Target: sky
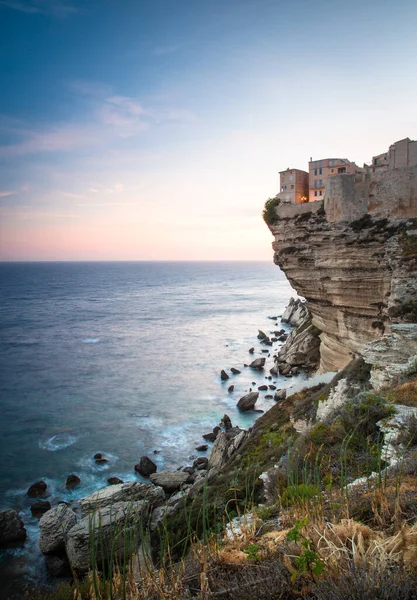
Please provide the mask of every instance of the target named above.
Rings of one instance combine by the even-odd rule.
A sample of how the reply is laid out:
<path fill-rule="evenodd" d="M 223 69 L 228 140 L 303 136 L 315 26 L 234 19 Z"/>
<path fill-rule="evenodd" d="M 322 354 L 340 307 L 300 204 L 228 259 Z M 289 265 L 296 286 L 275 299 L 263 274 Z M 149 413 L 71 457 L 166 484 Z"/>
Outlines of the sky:
<path fill-rule="evenodd" d="M 309 158 L 346 157 L 360 165 L 404 137 L 417 138 L 417 2 L 413 0 L 315 0 L 38 0 L 0 0 L 0 260 L 272 260 L 271 235 L 261 217 L 264 201 L 278 192 L 278 172 L 288 167 L 307 169 Z"/>

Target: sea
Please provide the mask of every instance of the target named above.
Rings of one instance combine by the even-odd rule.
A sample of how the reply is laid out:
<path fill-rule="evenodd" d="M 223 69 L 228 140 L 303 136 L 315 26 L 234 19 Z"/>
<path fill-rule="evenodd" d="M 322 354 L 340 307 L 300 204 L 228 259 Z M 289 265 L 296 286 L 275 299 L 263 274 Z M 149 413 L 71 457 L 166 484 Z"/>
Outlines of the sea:
<path fill-rule="evenodd" d="M 133 469 L 141 456 L 148 455 L 162 471 L 188 465 L 200 454 L 195 448 L 204 442 L 202 435 L 212 430 L 226 412 L 234 424 L 248 428 L 260 413 L 240 413 L 236 407 L 237 400 L 248 391 L 266 383 L 272 363 L 272 351 L 264 354 L 257 336 L 259 328 L 268 334 L 282 327 L 279 318 L 294 292 L 279 267 L 267 262 L 63 262 L 57 263 L 2 263 L 0 270 L 0 509 L 13 508 L 21 512 L 29 537 L 23 546 L 0 550 L 0 585 L 3 597 L 12 592 L 17 581 L 37 585 L 50 584 L 38 546 L 38 520 L 31 516 L 27 490 L 32 483 L 43 479 L 47 484 L 50 503 L 55 506 L 59 500 L 71 502 L 105 486 L 110 475 L 126 481 L 142 480 Z M 266 372 L 258 372 L 244 366 L 260 355 L 267 359 Z M 73 473 L 80 477 L 82 484 L 70 491 L 65 488 L 66 477 Z M 262 391 L 256 407 L 265 411 L 275 403 Z M 296 380 L 275 376 L 274 381 L 278 388 L 294 386 Z M 93 458 L 99 451 L 109 462 L 98 465 Z M 224 382 L 220 380 L 221 368 L 229 373 L 230 379 Z M 242 371 L 237 376 L 230 373 L 231 366 Z M 234 392 L 227 391 L 233 383 Z"/>

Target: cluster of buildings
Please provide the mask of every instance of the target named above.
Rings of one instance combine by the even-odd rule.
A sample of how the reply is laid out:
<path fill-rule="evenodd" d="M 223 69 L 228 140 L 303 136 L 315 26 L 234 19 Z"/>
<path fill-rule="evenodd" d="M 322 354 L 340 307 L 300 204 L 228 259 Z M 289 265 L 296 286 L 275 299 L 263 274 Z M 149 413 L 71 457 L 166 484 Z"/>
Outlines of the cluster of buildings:
<path fill-rule="evenodd" d="M 363 168 L 359 167 L 354 163 L 345 158 L 329 158 L 314 161 L 310 159 L 308 172 L 298 169 L 288 169 L 280 172 L 280 190 L 276 197 L 282 201 L 294 204 L 321 200 L 325 197 L 326 183 L 330 177 L 342 174 L 372 173 L 417 165 L 417 141 L 412 141 L 408 137 L 391 145 L 387 152 L 373 157 L 370 165 L 364 164 Z"/>

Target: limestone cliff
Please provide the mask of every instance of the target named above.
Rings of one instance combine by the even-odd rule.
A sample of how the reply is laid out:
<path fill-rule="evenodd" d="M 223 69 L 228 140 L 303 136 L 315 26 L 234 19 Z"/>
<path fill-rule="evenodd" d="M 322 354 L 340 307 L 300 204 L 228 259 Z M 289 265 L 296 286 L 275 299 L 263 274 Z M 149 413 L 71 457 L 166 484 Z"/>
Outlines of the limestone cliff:
<path fill-rule="evenodd" d="M 324 201 L 297 205 L 278 205 L 275 216 L 268 224 L 273 236 L 274 261 L 282 269 L 299 295 L 305 298 L 312 317 L 313 325 L 320 330 L 320 372 L 338 370 L 360 354 L 367 343 L 389 333 L 392 323 L 411 323 L 417 320 L 417 168 L 379 174 L 377 183 L 369 177 L 358 181 L 355 176 L 341 175 L 334 178 Z"/>

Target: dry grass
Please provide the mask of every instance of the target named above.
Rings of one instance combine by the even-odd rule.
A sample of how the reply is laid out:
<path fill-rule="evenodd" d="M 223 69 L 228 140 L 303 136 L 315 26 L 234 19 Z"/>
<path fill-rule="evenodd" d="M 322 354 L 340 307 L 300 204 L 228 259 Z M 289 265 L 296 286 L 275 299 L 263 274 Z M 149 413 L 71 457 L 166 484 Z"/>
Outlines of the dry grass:
<path fill-rule="evenodd" d="M 387 393 L 387 399 L 392 402 L 397 404 L 401 404 L 406 406 L 417 407 L 417 377 L 415 379 L 402 384 L 394 388 Z"/>

